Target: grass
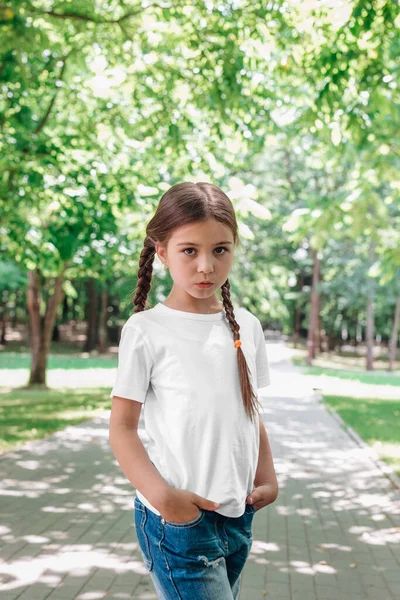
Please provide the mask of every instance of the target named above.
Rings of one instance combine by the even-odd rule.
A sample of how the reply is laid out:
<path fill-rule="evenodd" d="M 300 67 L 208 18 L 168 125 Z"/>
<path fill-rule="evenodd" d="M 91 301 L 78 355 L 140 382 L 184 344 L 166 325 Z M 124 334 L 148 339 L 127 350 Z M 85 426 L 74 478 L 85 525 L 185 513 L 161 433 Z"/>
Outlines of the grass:
<path fill-rule="evenodd" d="M 293 364 L 303 367 L 303 373 L 306 375 L 324 375 L 332 377 L 337 377 L 341 379 L 353 380 L 362 383 L 381 385 L 400 386 L 400 374 L 394 373 L 370 371 L 346 370 L 339 368 L 333 368 L 317 366 L 308 366 L 303 358 L 293 357 L 292 360 Z"/>
<path fill-rule="evenodd" d="M 396 474 L 400 476 L 400 430 L 399 426 L 400 406 L 400 400 L 395 400 L 371 398 L 358 398 L 328 395 L 323 395 L 323 401 L 333 408 L 342 418 L 364 441 L 373 446 L 375 450 L 381 459 L 392 466 Z"/>
<path fill-rule="evenodd" d="M 74 390 L 58 391 L 51 389 L 31 390 L 17 389 L 1 395 L 0 418 L 0 451 L 5 452 L 16 448 L 28 441 L 41 439 L 70 425 L 74 425 L 92 418 L 99 410 L 111 408 L 111 399 L 109 395 L 109 390 L 96 389 L 92 390 Z"/>
<path fill-rule="evenodd" d="M 67 370 L 74 369 L 103 368 L 108 368 L 112 369 L 117 367 L 117 356 L 103 355 L 105 356 L 90 356 L 83 353 L 80 355 L 65 355 L 51 355 L 48 357 L 47 366 L 48 369 L 63 369 Z M 31 353 L 3 352 L 0 353 L 0 369 L 30 369 L 31 365 Z"/>
<path fill-rule="evenodd" d="M 398 426 L 400 411 L 400 390 L 398 399 L 376 397 L 375 389 L 368 398 L 360 397 L 336 395 L 330 389 L 329 381 L 333 381 L 337 378 L 367 385 L 373 384 L 384 386 L 381 390 L 391 390 L 396 386 L 400 386 L 400 374 L 385 371 L 381 362 L 378 369 L 371 372 L 364 371 L 362 360 L 333 355 L 329 359 L 320 357 L 315 362 L 315 366 L 310 367 L 305 364 L 305 350 L 297 349 L 293 352 L 292 360 L 294 364 L 301 366 L 305 375 L 326 376 L 328 383 L 324 385 L 323 401 L 330 405 L 359 436 L 374 447 L 381 459 L 392 466 L 396 473 L 400 475 L 400 430 Z M 0 418 L 0 452 L 11 450 L 30 440 L 40 439 L 56 431 L 92 418 L 99 410 L 111 408 L 109 389 L 96 388 L 96 372 L 92 371 L 90 377 L 93 377 L 93 388 L 60 390 L 48 389 L 40 390 L 16 388 L 12 391 L 1 394 Z M 58 348 L 48 358 L 48 369 L 64 369 L 66 382 L 73 374 L 67 372 L 74 369 L 116 368 L 117 364 L 117 355 L 112 353 L 102 356 L 91 356 L 68 347 L 67 352 L 63 353 L 61 348 L 54 344 Z M 25 348 L 10 347 L 0 352 L 0 369 L 29 369 L 31 360 L 29 350 Z M 60 386 L 63 386 L 63 374 L 60 374 Z"/>
<path fill-rule="evenodd" d="M 382 461 L 391 466 L 396 474 L 400 477 L 400 428 L 398 427 L 400 411 L 400 381 L 399 362 L 395 363 L 395 372 L 387 372 L 387 361 L 382 357 L 375 357 L 373 371 L 365 371 L 365 357 L 359 356 L 354 353 L 343 354 L 321 353 L 313 362 L 312 367 L 306 364 L 307 348 L 292 349 L 292 363 L 301 367 L 302 373 L 307 376 L 315 377 L 324 376 L 323 380 L 314 379 L 314 387 L 321 387 L 320 391 L 324 402 L 337 412 L 346 424 L 350 426 L 366 443 L 372 446 Z M 343 386 L 336 386 L 334 382 L 338 380 L 349 381 L 349 389 L 343 392 Z M 382 386 L 381 398 L 375 388 L 368 390 L 369 385 Z M 399 394 L 395 393 L 398 386 Z M 339 395 L 338 387 L 342 390 Z"/>

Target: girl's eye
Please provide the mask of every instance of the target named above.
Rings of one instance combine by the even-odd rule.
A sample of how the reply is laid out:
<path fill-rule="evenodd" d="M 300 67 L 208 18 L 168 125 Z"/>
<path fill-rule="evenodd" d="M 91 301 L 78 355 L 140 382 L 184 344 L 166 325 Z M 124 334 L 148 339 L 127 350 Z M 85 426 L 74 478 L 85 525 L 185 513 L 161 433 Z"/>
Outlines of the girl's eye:
<path fill-rule="evenodd" d="M 214 250 L 218 250 L 222 249 L 225 251 L 222 253 L 218 253 L 219 256 L 221 256 L 227 252 L 228 252 L 228 249 L 225 247 L 218 247 Z M 195 250 L 195 248 L 187 248 L 182 251 L 185 253 L 189 250 Z M 185 254 L 188 256 L 193 256 L 193 254 Z"/>

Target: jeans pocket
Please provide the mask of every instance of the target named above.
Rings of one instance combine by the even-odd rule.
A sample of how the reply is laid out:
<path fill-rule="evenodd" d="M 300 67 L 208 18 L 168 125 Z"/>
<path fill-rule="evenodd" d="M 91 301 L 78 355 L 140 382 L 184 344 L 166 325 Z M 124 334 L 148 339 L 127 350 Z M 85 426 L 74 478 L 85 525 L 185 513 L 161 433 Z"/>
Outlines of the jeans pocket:
<path fill-rule="evenodd" d="M 246 503 L 245 511 L 242 516 L 242 527 L 248 537 L 249 541 L 251 541 L 252 537 L 253 522 L 255 513 L 255 509 L 254 505 Z"/>
<path fill-rule="evenodd" d="M 138 497 L 139 496 L 135 496 L 134 503 L 134 509 L 139 511 L 144 512 L 145 508 L 144 504 L 141 501 Z"/>
<path fill-rule="evenodd" d="M 137 505 L 135 500 L 135 518 L 136 534 L 138 542 L 142 555 L 144 564 L 147 570 L 150 571 L 153 569 L 153 560 L 151 555 L 150 548 L 149 539 L 146 530 L 146 525 L 148 518 L 147 508 L 142 505 Z"/>
<path fill-rule="evenodd" d="M 245 512 L 245 514 L 254 515 L 255 511 L 255 506 L 252 504 L 250 504 L 246 503 Z"/>
<path fill-rule="evenodd" d="M 205 513 L 204 509 L 199 508 L 200 512 L 198 516 L 194 519 L 190 521 L 186 522 L 180 522 L 182 523 L 168 521 L 164 519 L 165 526 L 166 525 L 167 525 L 171 527 L 182 528 L 190 528 L 197 525 L 198 524 L 202 521 L 205 515 Z"/>

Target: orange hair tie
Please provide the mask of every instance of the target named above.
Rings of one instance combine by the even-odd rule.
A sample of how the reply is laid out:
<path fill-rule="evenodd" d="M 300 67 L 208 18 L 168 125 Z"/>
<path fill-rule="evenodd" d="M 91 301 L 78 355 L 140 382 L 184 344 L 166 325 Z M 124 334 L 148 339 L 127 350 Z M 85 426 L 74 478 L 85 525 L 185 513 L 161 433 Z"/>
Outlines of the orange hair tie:
<path fill-rule="evenodd" d="M 237 340 L 234 342 L 234 346 L 237 348 L 241 346 L 242 344 L 241 340 Z"/>

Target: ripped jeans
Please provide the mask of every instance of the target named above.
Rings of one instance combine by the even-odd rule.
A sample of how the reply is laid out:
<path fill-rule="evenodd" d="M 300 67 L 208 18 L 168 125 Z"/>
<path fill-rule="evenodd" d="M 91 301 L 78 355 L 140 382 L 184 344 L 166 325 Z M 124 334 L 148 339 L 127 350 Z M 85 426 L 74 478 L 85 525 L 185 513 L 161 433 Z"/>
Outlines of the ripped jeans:
<path fill-rule="evenodd" d="M 137 537 L 145 567 L 149 571 L 158 596 L 160 600 L 238 600 L 240 589 L 240 577 L 252 544 L 252 524 L 255 507 L 246 503 L 242 516 L 235 518 L 223 516 L 213 511 L 201 509 L 198 517 L 190 522 L 180 523 L 169 522 L 149 509 L 135 496 L 135 522 Z"/>

